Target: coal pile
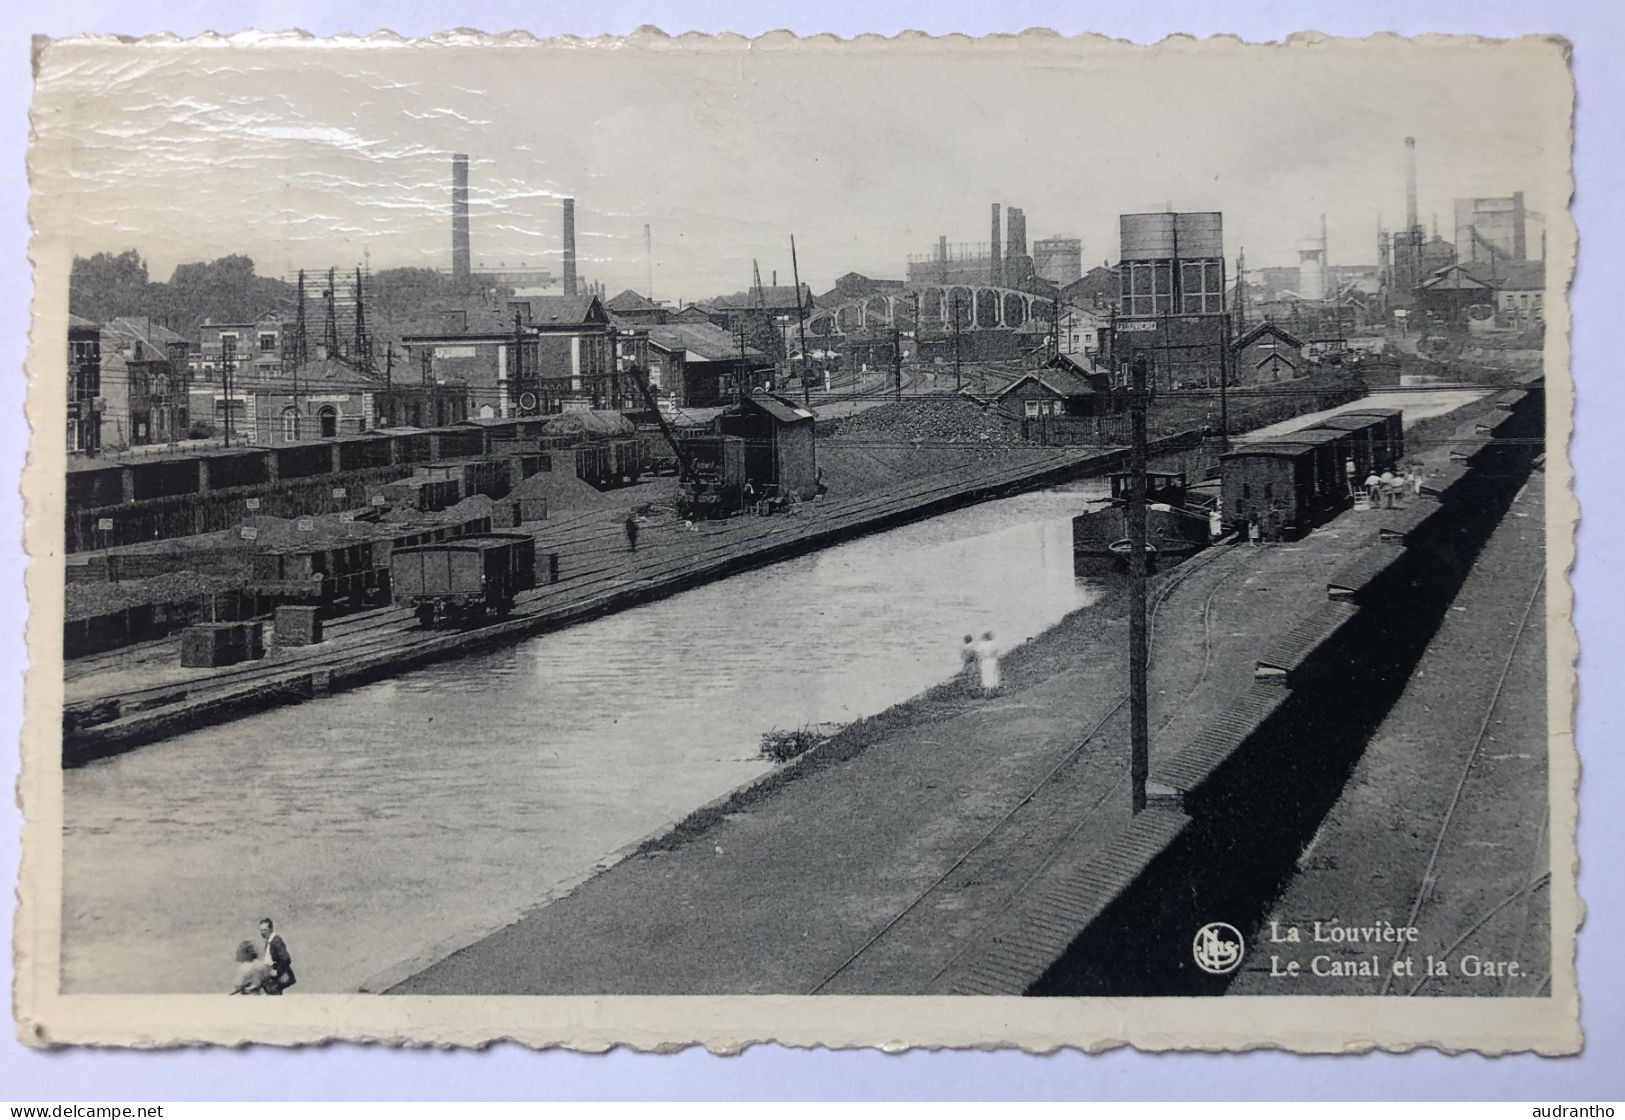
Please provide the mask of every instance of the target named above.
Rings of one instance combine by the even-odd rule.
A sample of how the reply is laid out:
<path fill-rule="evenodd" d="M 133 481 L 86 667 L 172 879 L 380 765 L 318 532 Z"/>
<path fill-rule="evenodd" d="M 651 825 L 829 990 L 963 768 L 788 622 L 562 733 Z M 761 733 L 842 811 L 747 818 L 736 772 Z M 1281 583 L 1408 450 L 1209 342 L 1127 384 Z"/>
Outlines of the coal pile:
<path fill-rule="evenodd" d="M 842 420 L 833 439 L 935 446 L 956 445 L 983 446 L 1033 446 L 1022 440 L 1000 414 L 963 397 L 954 396 L 938 398 L 918 398 L 876 406 Z"/>

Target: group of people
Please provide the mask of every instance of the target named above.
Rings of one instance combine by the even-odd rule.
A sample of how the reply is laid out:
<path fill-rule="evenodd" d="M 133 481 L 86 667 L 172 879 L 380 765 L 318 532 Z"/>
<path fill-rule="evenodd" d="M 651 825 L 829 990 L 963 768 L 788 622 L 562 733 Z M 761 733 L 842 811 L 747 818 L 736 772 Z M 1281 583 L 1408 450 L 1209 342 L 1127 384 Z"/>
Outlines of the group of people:
<path fill-rule="evenodd" d="M 1374 466 L 1363 483 L 1367 509 L 1393 509 L 1402 504 L 1407 496 L 1415 499 L 1420 497 L 1424 479 L 1420 466 L 1413 463 L 1394 466 L 1377 473 Z"/>
<path fill-rule="evenodd" d="M 979 683 L 981 693 L 985 696 L 995 695 L 1001 688 L 1000 651 L 995 641 L 992 631 L 985 631 L 979 641 L 971 634 L 965 634 L 961 648 L 961 674 L 967 681 Z"/>
<path fill-rule="evenodd" d="M 281 934 L 276 932 L 271 918 L 265 916 L 259 923 L 261 947 L 257 948 L 252 940 L 243 940 L 236 950 L 237 972 L 236 983 L 230 994 L 249 994 L 280 995 L 296 983 L 289 950 Z"/>

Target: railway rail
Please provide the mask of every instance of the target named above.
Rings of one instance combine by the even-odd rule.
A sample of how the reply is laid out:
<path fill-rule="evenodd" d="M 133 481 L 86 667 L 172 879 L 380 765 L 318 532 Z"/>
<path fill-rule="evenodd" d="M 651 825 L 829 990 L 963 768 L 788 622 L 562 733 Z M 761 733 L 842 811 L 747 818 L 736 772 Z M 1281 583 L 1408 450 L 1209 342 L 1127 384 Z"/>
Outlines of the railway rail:
<path fill-rule="evenodd" d="M 943 871 L 839 965 L 808 990 L 809 995 L 820 994 L 857 963 L 899 925 L 942 888 L 962 868 L 1012 823 L 1039 795 L 1049 788 L 1127 707 L 1130 697 L 1126 691 L 1072 748 L 1063 755 L 1026 794 Z M 1180 585 L 1227 553 L 1228 548 L 1215 547 L 1187 562 L 1157 590 L 1151 609 L 1148 627 L 1153 637 L 1163 604 Z M 1159 731 L 1171 722 L 1179 708 L 1202 686 L 1211 666 L 1212 646 L 1211 609 L 1215 597 L 1231 573 L 1226 574 L 1211 590 L 1203 606 L 1203 663 L 1197 679 L 1185 692 L 1183 697 L 1159 727 Z M 1015 889 L 1006 893 L 1006 899 L 1019 897 L 1052 860 L 1054 853 L 1070 842 L 1117 787 L 1121 767 L 1080 816 L 1080 821 L 1044 862 Z M 931 977 L 933 982 L 944 974 L 958 958 L 958 954 Z"/>
<path fill-rule="evenodd" d="M 1515 632 L 1509 642 L 1497 679 L 1441 820 L 1417 889 L 1412 900 L 1405 926 L 1416 927 L 1439 885 L 1438 867 L 1452 824 L 1456 821 L 1466 788 L 1483 756 L 1483 747 L 1496 711 L 1501 707 L 1511 669 L 1545 586 L 1545 574 L 1542 570 L 1529 591 Z M 1533 861 L 1535 866 L 1516 890 L 1499 901 L 1472 923 L 1444 950 L 1447 956 L 1476 935 L 1496 916 L 1521 901 L 1524 907 L 1518 924 L 1520 932 L 1528 923 L 1529 906 L 1536 891 L 1550 884 L 1550 873 L 1540 871 L 1549 822 L 1547 817 L 1538 832 Z M 1388 996 L 1396 984 L 1393 965 L 1404 950 L 1398 945 L 1391 956 L 1379 994 Z M 1417 979 L 1404 994 L 1417 996 L 1431 979 L 1425 976 Z"/>

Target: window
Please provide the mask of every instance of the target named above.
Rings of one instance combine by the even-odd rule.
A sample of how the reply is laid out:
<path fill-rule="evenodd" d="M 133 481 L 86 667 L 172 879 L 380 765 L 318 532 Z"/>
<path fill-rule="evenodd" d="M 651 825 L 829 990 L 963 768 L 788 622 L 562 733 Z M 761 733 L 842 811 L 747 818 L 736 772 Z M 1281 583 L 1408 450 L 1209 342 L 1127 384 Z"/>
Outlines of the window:
<path fill-rule="evenodd" d="M 259 348 L 260 354 L 271 354 L 275 353 L 277 346 L 277 334 L 269 332 L 261 332 L 258 337 Z"/>
<path fill-rule="evenodd" d="M 283 410 L 282 416 L 284 441 L 297 441 L 300 437 L 300 416 L 297 408 L 289 407 Z"/>
<path fill-rule="evenodd" d="M 1024 403 L 1026 418 L 1037 418 L 1040 414 L 1040 401 L 1029 400 Z"/>

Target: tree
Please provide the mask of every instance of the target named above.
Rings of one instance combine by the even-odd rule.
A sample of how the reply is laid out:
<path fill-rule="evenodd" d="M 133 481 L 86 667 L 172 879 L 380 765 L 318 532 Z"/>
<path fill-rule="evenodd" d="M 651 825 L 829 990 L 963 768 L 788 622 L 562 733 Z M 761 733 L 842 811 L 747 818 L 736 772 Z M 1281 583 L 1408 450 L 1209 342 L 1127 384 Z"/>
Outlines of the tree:
<path fill-rule="evenodd" d="M 143 315 L 150 312 L 152 292 L 146 264 L 137 251 L 129 250 L 115 255 L 101 251 L 88 258 L 74 257 L 70 274 L 70 312 L 98 322 L 122 315 Z"/>

